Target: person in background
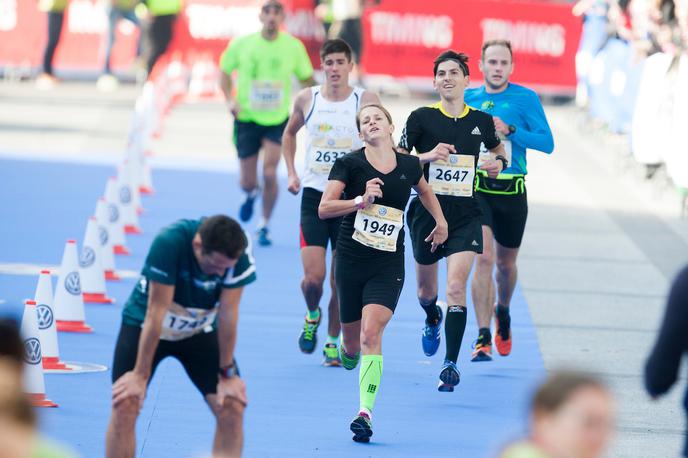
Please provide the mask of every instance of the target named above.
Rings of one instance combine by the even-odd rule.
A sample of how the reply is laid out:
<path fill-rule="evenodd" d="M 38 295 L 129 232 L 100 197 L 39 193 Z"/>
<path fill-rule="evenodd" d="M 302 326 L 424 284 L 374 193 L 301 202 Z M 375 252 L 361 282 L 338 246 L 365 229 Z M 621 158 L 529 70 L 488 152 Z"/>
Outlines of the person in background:
<path fill-rule="evenodd" d="M 654 347 L 646 363 L 645 370 L 645 387 L 648 393 L 655 399 L 666 393 L 677 380 L 682 358 L 688 351 L 688 303 L 688 265 L 678 275 L 672 285 L 663 321 Z M 684 446 L 682 456 L 688 457 L 688 439 Z M 684 410 L 688 411 L 688 391 L 684 399 Z"/>
<path fill-rule="evenodd" d="M 150 22 L 148 26 L 148 53 L 146 63 L 146 69 L 149 75 L 158 59 L 166 52 L 168 47 L 172 40 L 177 17 L 182 8 L 182 0 L 144 0 L 150 16 Z"/>
<path fill-rule="evenodd" d="M 42 69 L 36 81 L 37 87 L 42 90 L 51 89 L 57 83 L 57 79 L 54 75 L 53 70 L 53 62 L 55 53 L 60 40 L 64 19 L 64 14 L 68 4 L 68 0 L 39 0 L 38 5 L 40 11 L 47 13 L 47 40 L 43 54 Z"/>
<path fill-rule="evenodd" d="M 110 91 L 116 89 L 118 85 L 116 77 L 112 74 L 111 63 L 111 54 L 116 38 L 116 32 L 118 23 L 122 19 L 129 21 L 140 29 L 140 21 L 136 14 L 136 7 L 140 2 L 140 0 L 108 0 L 106 10 L 108 18 L 108 27 L 106 35 L 105 57 L 103 70 L 97 84 L 98 89 L 105 91 Z M 140 45 L 141 41 L 140 36 L 137 43 L 136 56 L 140 56 Z"/>
<path fill-rule="evenodd" d="M 597 458 L 602 456 L 610 439 L 613 425 L 613 401 L 611 393 L 601 381 L 591 376 L 575 372 L 560 372 L 550 375 L 534 394 L 531 406 L 530 430 L 527 438 L 508 447 L 500 453 L 499 458 Z"/>
<path fill-rule="evenodd" d="M 0 457 L 5 458 L 75 458 L 75 455 L 58 445 L 41 437 L 37 431 L 37 420 L 36 415 L 29 401 L 23 393 L 23 380 L 24 344 L 21 338 L 18 325 L 14 320 L 6 319 L 0 319 Z"/>

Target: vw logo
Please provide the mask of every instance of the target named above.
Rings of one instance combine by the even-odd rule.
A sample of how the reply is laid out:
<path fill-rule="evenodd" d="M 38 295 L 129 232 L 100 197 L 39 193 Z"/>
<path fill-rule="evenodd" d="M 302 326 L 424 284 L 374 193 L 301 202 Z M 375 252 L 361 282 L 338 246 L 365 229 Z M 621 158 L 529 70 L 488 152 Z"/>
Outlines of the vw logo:
<path fill-rule="evenodd" d="M 38 323 L 39 329 L 44 330 L 49 328 L 53 323 L 54 318 L 53 317 L 53 313 L 51 309 L 48 305 L 42 304 L 38 304 L 37 309 Z"/>
<path fill-rule="evenodd" d="M 327 139 L 327 145 L 331 147 L 335 145 L 335 140 L 330 138 L 331 139 Z"/>
<path fill-rule="evenodd" d="M 92 248 L 88 246 L 84 246 L 82 250 L 80 258 L 79 263 L 82 268 L 88 268 L 94 263 L 95 259 L 95 252 Z"/>
<path fill-rule="evenodd" d="M 127 204 L 131 202 L 131 192 L 128 186 L 122 186 L 120 189 L 119 193 L 120 201 L 125 204 Z"/>
<path fill-rule="evenodd" d="M 78 272 L 75 271 L 68 274 L 65 279 L 65 288 L 69 293 L 73 295 L 77 295 L 81 294 L 80 277 Z"/>
<path fill-rule="evenodd" d="M 452 164 L 456 164 L 458 160 L 458 158 L 454 155 L 450 155 L 450 161 Z"/>
<path fill-rule="evenodd" d="M 104 246 L 107 244 L 109 237 L 108 231 L 106 227 L 102 226 L 99 226 L 98 229 L 99 233 L 99 237 L 101 245 Z"/>
<path fill-rule="evenodd" d="M 119 210 L 116 204 L 110 204 L 108 205 L 109 211 L 109 220 L 112 224 L 113 223 L 117 222 L 119 218 Z"/>
<path fill-rule="evenodd" d="M 381 216 L 385 216 L 387 213 L 387 209 L 383 207 L 381 207 L 380 209 L 379 207 L 378 214 Z"/>
<path fill-rule="evenodd" d="M 41 348 L 40 341 L 36 338 L 29 338 L 24 342 L 25 350 L 25 361 L 29 364 L 35 365 L 41 363 Z"/>

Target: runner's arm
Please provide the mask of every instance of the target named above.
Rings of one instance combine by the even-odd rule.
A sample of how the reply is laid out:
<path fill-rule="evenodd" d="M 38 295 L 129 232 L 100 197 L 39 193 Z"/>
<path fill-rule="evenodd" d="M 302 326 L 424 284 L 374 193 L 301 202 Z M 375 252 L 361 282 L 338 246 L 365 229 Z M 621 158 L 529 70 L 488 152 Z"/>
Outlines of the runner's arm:
<path fill-rule="evenodd" d="M 417 193 L 420 201 L 425 208 L 433 217 L 436 223 L 436 227 L 426 241 L 432 241 L 433 247 L 432 252 L 439 245 L 440 245 L 446 241 L 448 234 L 448 225 L 438 200 L 435 194 L 423 176 L 422 175 L 417 185 L 413 186 L 413 188 Z"/>
<path fill-rule="evenodd" d="M 524 110 L 526 123 L 526 127 L 518 126 L 515 132 L 506 138 L 525 148 L 537 150 L 549 154 L 553 153 L 554 145 L 553 136 L 543 108 L 536 94 L 532 92 L 529 96 L 528 104 L 529 108 Z"/>
<path fill-rule="evenodd" d="M 237 336 L 238 313 L 240 300 L 243 292 L 244 286 L 235 288 L 224 288 L 220 297 L 220 304 L 218 314 L 218 337 L 220 358 L 219 363 L 219 367 L 224 367 L 230 365 L 234 362 L 234 352 Z"/>
<path fill-rule="evenodd" d="M 294 106 L 292 114 L 289 119 L 285 128 L 282 138 L 282 151 L 289 176 L 296 176 L 297 172 L 295 167 L 296 141 L 296 136 L 298 132 L 305 124 L 305 107 L 309 106 L 312 99 L 312 94 L 310 89 L 306 88 L 301 90 L 298 94 L 294 102 Z"/>
<path fill-rule="evenodd" d="M 329 180 L 320 202 L 318 209 L 318 214 L 321 219 L 335 218 L 349 214 L 357 209 L 354 199 L 342 200 L 340 198 L 346 186 L 344 182 L 337 180 Z"/>
<path fill-rule="evenodd" d="M 160 340 L 161 331 L 164 317 L 173 301 L 174 296 L 175 286 L 163 284 L 155 281 L 150 281 L 149 286 L 149 297 L 147 310 L 139 340 L 137 357 L 135 366 L 133 372 L 147 381 L 150 376 L 153 358 Z"/>

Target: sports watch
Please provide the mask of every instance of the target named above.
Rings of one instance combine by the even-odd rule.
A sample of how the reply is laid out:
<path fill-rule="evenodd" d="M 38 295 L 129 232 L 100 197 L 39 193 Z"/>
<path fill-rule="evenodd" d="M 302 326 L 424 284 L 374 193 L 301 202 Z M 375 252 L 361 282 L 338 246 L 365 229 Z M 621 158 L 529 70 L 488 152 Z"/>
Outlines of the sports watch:
<path fill-rule="evenodd" d="M 498 160 L 502 162 L 503 166 L 502 170 L 505 170 L 508 166 L 508 162 L 506 158 L 502 155 L 497 155 L 494 160 Z"/>
<path fill-rule="evenodd" d="M 220 378 L 227 379 L 234 377 L 239 375 L 239 373 L 237 365 L 233 362 L 232 364 L 225 366 L 219 367 L 218 371 Z"/>
<path fill-rule="evenodd" d="M 509 133 L 506 135 L 509 136 L 516 132 L 517 129 L 515 125 L 511 124 L 508 126 Z"/>
<path fill-rule="evenodd" d="M 359 209 L 361 209 L 365 208 L 365 205 L 363 200 L 363 196 L 359 195 L 354 198 L 354 202 L 355 206 Z"/>

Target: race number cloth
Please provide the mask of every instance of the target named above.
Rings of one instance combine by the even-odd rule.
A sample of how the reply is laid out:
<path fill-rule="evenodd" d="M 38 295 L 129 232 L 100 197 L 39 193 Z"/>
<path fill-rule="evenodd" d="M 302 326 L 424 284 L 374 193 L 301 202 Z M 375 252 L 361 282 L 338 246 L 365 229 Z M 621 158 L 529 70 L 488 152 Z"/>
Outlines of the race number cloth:
<path fill-rule="evenodd" d="M 174 302 L 164 317 L 160 339 L 171 341 L 175 341 L 182 340 L 202 332 L 211 332 L 217 309 L 186 308 Z"/>
<path fill-rule="evenodd" d="M 382 205 L 371 204 L 367 208 L 358 210 L 355 218 L 354 227 L 353 239 L 366 246 L 382 251 L 395 252 L 397 248 L 397 240 L 399 236 L 400 230 L 403 226 L 403 211 L 398 209 Z"/>
<path fill-rule="evenodd" d="M 251 83 L 250 104 L 251 110 L 260 111 L 271 111 L 278 110 L 282 104 L 284 91 L 282 83 L 278 81 L 254 81 Z"/>
<path fill-rule="evenodd" d="M 310 171 L 317 174 L 328 175 L 336 159 L 350 152 L 353 146 L 353 142 L 352 138 L 330 138 L 322 137 L 313 139 L 311 143 L 311 151 L 308 156 L 309 160 L 308 166 Z"/>
<path fill-rule="evenodd" d="M 444 195 L 468 197 L 472 196 L 475 174 L 475 157 L 471 155 L 450 154 L 448 161 L 440 160 L 430 163 L 429 170 L 429 183 L 435 194 Z"/>

